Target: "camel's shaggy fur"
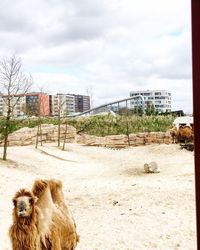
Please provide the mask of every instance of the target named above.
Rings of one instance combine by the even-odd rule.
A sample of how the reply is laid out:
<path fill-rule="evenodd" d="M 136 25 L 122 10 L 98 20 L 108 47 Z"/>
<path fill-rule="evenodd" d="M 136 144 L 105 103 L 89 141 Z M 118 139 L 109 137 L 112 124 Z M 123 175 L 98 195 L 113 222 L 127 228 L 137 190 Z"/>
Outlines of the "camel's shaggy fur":
<path fill-rule="evenodd" d="M 62 190 L 62 183 L 57 180 L 52 179 L 50 180 L 39 180 L 35 181 L 32 191 L 34 195 L 38 198 L 37 205 L 40 209 L 40 210 L 45 211 L 50 208 L 54 208 L 48 211 L 48 217 L 50 213 L 51 222 L 44 220 L 40 225 L 41 232 L 45 228 L 42 239 L 42 243 L 43 249 L 47 249 L 58 250 L 62 249 L 65 250 L 74 250 L 79 240 L 79 237 L 76 232 L 76 226 L 74 220 L 70 211 L 64 199 L 64 196 Z M 50 201 L 52 204 L 46 203 Z M 47 217 L 45 213 L 44 218 Z M 50 194 L 51 198 L 48 198 Z M 48 227 L 48 233 L 46 230 Z"/>
<path fill-rule="evenodd" d="M 13 224 L 10 228 L 9 233 L 12 242 L 13 250 L 74 250 L 80 237 L 76 234 L 76 225 L 67 205 L 65 202 L 62 190 L 62 182 L 52 179 L 50 180 L 36 180 L 34 184 L 31 192 L 27 191 L 23 189 L 16 193 L 15 197 L 13 199 L 14 204 L 13 215 Z M 21 211 L 24 204 L 24 212 Z"/>
<path fill-rule="evenodd" d="M 188 142 L 192 142 L 194 138 L 194 135 L 192 127 L 184 125 L 180 125 L 178 129 L 175 125 L 171 130 L 170 128 L 170 134 L 172 139 L 172 143 L 177 143 L 182 142 L 186 143 Z"/>
<path fill-rule="evenodd" d="M 177 137 L 178 131 L 177 127 L 175 126 L 173 126 L 170 130 L 170 134 L 172 139 L 172 143 L 177 143 L 178 141 Z"/>
<path fill-rule="evenodd" d="M 191 127 L 189 126 L 180 126 L 177 134 L 178 141 L 179 141 L 183 140 L 186 144 L 188 142 L 192 142 L 193 140 L 193 131 Z"/>
<path fill-rule="evenodd" d="M 39 249 L 39 240 L 37 227 L 38 221 L 38 211 L 36 206 L 35 205 L 35 199 L 32 193 L 24 189 L 20 189 L 15 195 L 13 199 L 14 206 L 13 213 L 13 223 L 9 230 L 9 237 L 10 235 L 13 250 L 32 250 Z"/>

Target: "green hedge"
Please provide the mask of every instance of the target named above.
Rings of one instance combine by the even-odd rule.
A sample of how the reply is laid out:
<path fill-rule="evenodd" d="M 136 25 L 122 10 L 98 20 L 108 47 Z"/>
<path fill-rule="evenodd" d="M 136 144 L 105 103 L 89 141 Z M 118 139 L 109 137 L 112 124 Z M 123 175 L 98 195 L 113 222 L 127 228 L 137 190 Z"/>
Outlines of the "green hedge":
<path fill-rule="evenodd" d="M 109 114 L 107 115 L 99 115 L 87 117 L 67 118 L 61 120 L 62 124 L 66 122 L 70 125 L 74 126 L 78 132 L 82 132 L 93 135 L 100 136 L 112 135 L 132 133 L 147 132 L 156 132 L 160 131 L 164 132 L 168 130 L 172 124 L 174 118 L 172 115 L 146 116 L 118 116 L 120 115 L 114 116 Z M 10 128 L 9 129 L 11 133 L 23 127 L 27 127 L 31 128 L 37 126 L 40 120 L 35 118 L 34 119 L 29 118 L 22 120 L 11 120 Z M 41 122 L 44 124 L 58 124 L 58 118 L 41 118 Z M 0 134 L 4 133 L 3 132 L 3 128 L 5 125 L 5 119 L 0 119 Z"/>
<path fill-rule="evenodd" d="M 174 120 L 174 117 L 170 115 L 166 116 L 127 116 L 129 117 L 123 116 L 117 116 L 115 117 L 111 115 L 105 116 L 93 116 L 85 118 L 81 118 L 71 119 L 67 122 L 75 127 L 76 127 L 78 132 L 82 132 L 93 135 L 100 136 L 123 134 L 131 133 L 148 132 L 157 132 L 159 131 L 164 132 L 168 130 L 171 126 Z"/>

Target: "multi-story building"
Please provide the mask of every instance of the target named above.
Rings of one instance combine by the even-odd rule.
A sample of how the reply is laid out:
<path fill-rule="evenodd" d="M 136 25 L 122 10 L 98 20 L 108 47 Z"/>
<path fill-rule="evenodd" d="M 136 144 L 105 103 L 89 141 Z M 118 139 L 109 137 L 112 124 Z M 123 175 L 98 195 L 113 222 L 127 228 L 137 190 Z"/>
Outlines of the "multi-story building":
<path fill-rule="evenodd" d="M 21 94 L 12 96 L 12 101 L 11 106 L 13 107 L 12 112 L 12 117 L 33 116 L 46 116 L 50 115 L 57 116 L 59 115 L 63 117 L 69 114 L 72 114 L 76 112 L 82 112 L 86 111 L 90 109 L 90 98 L 89 96 L 69 94 L 63 94 L 49 95 L 45 93 L 37 92 L 31 92 L 33 93 Z M 7 99 L 6 95 L 0 95 L 0 116 L 6 116 L 7 110 L 7 104 L 6 106 Z"/>
<path fill-rule="evenodd" d="M 29 93 L 25 95 L 26 97 L 26 107 L 27 111 L 26 111 L 29 115 L 44 116 L 48 116 L 50 113 L 49 96 L 48 94 L 39 92 L 32 92 L 34 93 Z"/>
<path fill-rule="evenodd" d="M 18 94 L 10 97 L 11 102 L 10 104 L 12 117 L 20 117 L 32 115 L 38 116 L 39 115 L 44 116 L 48 116 L 49 114 L 49 95 L 48 95 L 44 93 L 29 93 L 25 94 Z M 8 108 L 8 97 L 7 95 L 3 95 L 1 96 L 0 97 L 0 116 L 6 116 Z"/>
<path fill-rule="evenodd" d="M 82 112 L 86 111 L 90 109 L 90 96 L 82 95 L 75 95 L 74 93 L 75 101 L 75 112 Z"/>
<path fill-rule="evenodd" d="M 72 95 L 67 94 L 66 97 L 66 102 L 67 114 L 71 114 L 75 113 L 75 97 Z"/>
<path fill-rule="evenodd" d="M 50 95 L 50 110 L 51 115 L 56 116 L 60 115 L 60 117 L 62 117 L 66 115 L 67 114 L 66 105 L 66 95 L 62 94 L 57 94 L 55 95 Z"/>
<path fill-rule="evenodd" d="M 158 113 L 169 112 L 171 112 L 171 93 L 165 90 L 148 90 L 144 91 L 131 91 L 130 93 L 130 97 L 141 95 L 144 97 L 145 107 L 145 108 L 149 105 L 154 105 L 155 109 Z M 142 100 L 138 99 L 131 101 L 131 106 L 132 108 L 137 107 L 142 105 Z"/>
<path fill-rule="evenodd" d="M 73 114 L 75 111 L 75 100 L 74 96 L 66 94 L 58 94 L 54 95 L 50 95 L 50 111 L 51 115 L 56 116 L 60 115 L 61 117 L 65 116 L 69 114 Z"/>
<path fill-rule="evenodd" d="M 14 117 L 20 117 L 24 116 L 24 108 L 26 104 L 26 99 L 24 95 L 19 94 L 10 97 L 10 104 L 8 104 L 8 100 L 9 100 L 7 95 L 3 95 L 2 97 L 2 101 L 0 101 L 0 113 L 4 116 L 8 115 L 7 114 L 8 108 L 10 105 L 11 111 L 11 116 Z"/>

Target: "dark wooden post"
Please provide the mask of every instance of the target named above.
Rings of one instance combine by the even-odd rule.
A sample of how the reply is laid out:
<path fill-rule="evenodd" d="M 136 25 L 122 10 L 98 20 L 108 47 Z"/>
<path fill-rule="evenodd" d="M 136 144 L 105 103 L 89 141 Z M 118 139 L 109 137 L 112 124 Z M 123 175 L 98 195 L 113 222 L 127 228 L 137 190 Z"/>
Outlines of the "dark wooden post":
<path fill-rule="evenodd" d="M 195 155 L 195 177 L 196 199 L 196 213 L 197 233 L 197 249 L 199 250 L 200 248 L 200 238 L 199 240 L 200 234 L 200 0 L 192 0 L 192 53 L 193 87 L 193 107 L 194 121 Z"/>

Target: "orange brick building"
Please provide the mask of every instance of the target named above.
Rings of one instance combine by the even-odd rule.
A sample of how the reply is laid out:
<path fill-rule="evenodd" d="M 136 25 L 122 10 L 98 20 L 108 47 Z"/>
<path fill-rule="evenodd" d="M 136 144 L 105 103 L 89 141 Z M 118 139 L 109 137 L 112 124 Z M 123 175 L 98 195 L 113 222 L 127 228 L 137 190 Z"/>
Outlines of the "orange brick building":
<path fill-rule="evenodd" d="M 45 93 L 41 93 L 33 92 L 34 93 L 30 93 L 26 94 L 26 104 L 29 106 L 33 113 L 35 112 L 36 115 L 45 116 L 49 116 L 50 114 L 49 96 L 49 95 Z"/>

